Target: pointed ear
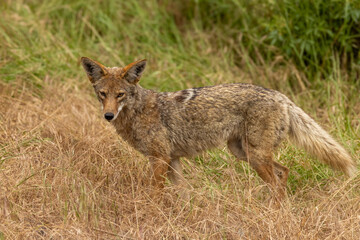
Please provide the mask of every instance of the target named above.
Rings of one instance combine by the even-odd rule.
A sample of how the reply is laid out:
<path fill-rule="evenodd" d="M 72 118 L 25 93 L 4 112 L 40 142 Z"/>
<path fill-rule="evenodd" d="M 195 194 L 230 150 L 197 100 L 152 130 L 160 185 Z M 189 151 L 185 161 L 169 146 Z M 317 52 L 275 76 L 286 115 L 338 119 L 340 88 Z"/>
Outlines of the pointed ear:
<path fill-rule="evenodd" d="M 139 80 L 142 74 L 145 69 L 146 65 L 146 59 L 142 59 L 144 60 L 139 60 L 130 64 L 125 67 L 124 66 L 122 77 L 126 79 L 129 83 L 136 84 Z"/>
<path fill-rule="evenodd" d="M 81 59 L 81 63 L 89 79 L 93 84 L 102 77 L 106 75 L 107 73 L 105 66 L 91 59 L 86 57 L 82 57 Z"/>

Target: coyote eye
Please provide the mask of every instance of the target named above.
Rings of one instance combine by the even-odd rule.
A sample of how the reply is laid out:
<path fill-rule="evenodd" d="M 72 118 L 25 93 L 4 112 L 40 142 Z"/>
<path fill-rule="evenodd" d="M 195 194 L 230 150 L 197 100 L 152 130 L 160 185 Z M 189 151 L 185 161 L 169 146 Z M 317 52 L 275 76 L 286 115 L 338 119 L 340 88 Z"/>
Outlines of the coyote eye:
<path fill-rule="evenodd" d="M 118 93 L 117 98 L 119 98 L 123 97 L 125 93 Z"/>
<path fill-rule="evenodd" d="M 104 92 L 99 92 L 101 97 L 105 97 L 104 98 L 106 97 L 106 93 Z"/>

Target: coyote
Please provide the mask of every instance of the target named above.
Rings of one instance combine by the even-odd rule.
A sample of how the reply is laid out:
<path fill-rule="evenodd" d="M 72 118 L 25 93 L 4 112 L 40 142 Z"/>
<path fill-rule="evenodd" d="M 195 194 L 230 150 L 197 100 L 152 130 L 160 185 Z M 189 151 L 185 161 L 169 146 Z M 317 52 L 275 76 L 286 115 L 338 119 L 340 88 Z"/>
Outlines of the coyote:
<path fill-rule="evenodd" d="M 170 180 L 176 184 L 181 184 L 184 180 L 179 158 L 193 156 L 206 150 L 226 143 L 229 149 L 237 158 L 248 162 L 275 194 L 281 198 L 284 196 L 289 169 L 273 160 L 273 152 L 288 134 L 293 142 L 332 167 L 342 171 L 350 177 L 356 170 L 355 163 L 345 149 L 341 146 L 306 113 L 280 92 L 245 83 L 227 84 L 187 89 L 175 92 L 158 92 L 142 88 L 139 84 L 139 80 L 146 66 L 146 59 L 134 62 L 122 68 L 118 67 L 108 68 L 98 62 L 82 56 L 81 62 L 99 100 L 102 104 L 104 118 L 114 126 L 118 134 L 134 148 L 149 158 L 152 169 L 152 184 L 160 188 L 164 185 L 164 176 L 168 176 Z"/>

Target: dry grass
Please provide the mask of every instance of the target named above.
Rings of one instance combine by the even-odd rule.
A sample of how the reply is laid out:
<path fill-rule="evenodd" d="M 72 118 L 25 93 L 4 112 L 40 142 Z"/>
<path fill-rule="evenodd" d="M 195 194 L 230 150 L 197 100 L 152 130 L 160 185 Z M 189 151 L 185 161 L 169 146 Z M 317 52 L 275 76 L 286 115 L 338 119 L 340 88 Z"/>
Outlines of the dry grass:
<path fill-rule="evenodd" d="M 230 14 L 228 25 L 217 24 L 208 29 L 201 27 L 204 22 L 195 19 L 187 24 L 172 21 L 172 16 L 158 3 L 167 1 L 114 1 L 78 0 L 16 1 L 6 0 L 1 2 L 0 43 L 0 240 L 7 239 L 360 239 L 360 176 L 348 179 L 313 161 L 302 152 L 284 143 L 276 158 L 290 168 L 288 198 L 279 209 L 272 207 L 269 192 L 257 175 L 244 163 L 239 163 L 225 149 L 208 152 L 194 159 L 183 159 L 185 177 L 189 183 L 190 202 L 185 202 L 177 197 L 178 190 L 169 184 L 160 198 L 152 198 L 153 189 L 149 185 L 149 162 L 119 138 L 112 127 L 101 118 L 98 103 L 84 74 L 76 64 L 80 56 L 89 56 L 110 66 L 121 65 L 143 57 L 149 59 L 144 86 L 168 91 L 191 87 L 229 82 L 249 82 L 277 89 L 289 96 L 312 114 L 317 116 L 358 161 L 360 153 L 360 99 L 357 64 L 348 74 L 337 61 L 337 56 L 332 57 L 334 73 L 307 79 L 310 73 L 298 71 L 292 60 L 278 54 L 278 49 L 264 43 L 257 19 L 256 11 L 251 12 L 252 5 L 245 4 L 244 14 L 233 13 L 244 18 L 233 19 L 227 1 L 217 1 L 223 5 L 211 5 Z M 187 13 L 176 13 L 178 7 L 172 7 L 181 21 Z M 261 19 L 267 24 L 271 16 Z M 263 12 L 263 5 L 254 3 Z M 195 1 L 201 4 L 207 1 Z"/>
<path fill-rule="evenodd" d="M 280 209 L 271 207 L 268 190 L 255 174 L 247 168 L 246 164 L 239 165 L 226 151 L 205 154 L 203 160 L 205 164 L 184 159 L 186 177 L 192 187 L 189 191 L 192 198 L 189 203 L 177 198 L 177 190 L 169 184 L 160 198 L 155 199 L 150 197 L 152 190 L 149 186 L 149 168 L 147 160 L 119 139 L 110 125 L 101 119 L 96 100 L 90 93 L 90 87 L 80 91 L 66 85 L 47 82 L 41 92 L 21 84 L 0 84 L 0 239 L 222 239 L 360 239 L 360 178 L 346 180 L 334 177 L 308 185 L 304 183 L 285 201 Z M 206 167 L 207 159 L 212 159 L 212 154 L 217 154 L 225 163 L 216 165 L 214 169 Z M 288 151 L 286 146 L 282 151 Z"/>

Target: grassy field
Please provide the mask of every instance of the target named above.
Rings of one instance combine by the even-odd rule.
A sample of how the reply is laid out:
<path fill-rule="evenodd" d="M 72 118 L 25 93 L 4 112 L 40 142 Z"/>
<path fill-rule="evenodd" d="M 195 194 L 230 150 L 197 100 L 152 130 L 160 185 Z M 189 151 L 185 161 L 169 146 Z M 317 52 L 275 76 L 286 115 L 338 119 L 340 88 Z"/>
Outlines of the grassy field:
<path fill-rule="evenodd" d="M 301 239 L 360 239 L 360 177 L 347 178 L 288 143 L 282 145 L 274 158 L 290 168 L 288 195 L 281 208 L 272 208 L 268 188 L 247 164 L 236 160 L 225 147 L 210 151 L 191 159 L 182 159 L 186 179 L 189 183 L 190 202 L 185 202 L 178 198 L 177 189 L 168 183 L 162 196 L 157 199 L 151 198 L 148 161 L 118 137 L 112 127 L 101 117 L 99 105 L 92 88 L 79 63 L 80 56 L 87 56 L 110 66 L 122 66 L 137 59 L 148 58 L 148 65 L 140 84 L 144 87 L 165 91 L 223 83 L 248 82 L 279 90 L 287 95 L 313 117 L 340 142 L 359 164 L 360 146 L 360 125 L 359 36 L 360 1 L 354 1 L 313 1 L 317 5 L 313 6 L 307 1 L 274 1 L 266 0 L 202 1 L 186 0 L 181 4 L 174 1 L 137 1 L 3 0 L 0 6 L 0 239 Z M 294 11 L 295 4 L 302 4 L 302 11 Z M 322 10 L 334 13 L 323 17 Z"/>

